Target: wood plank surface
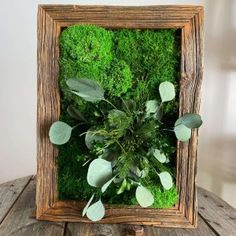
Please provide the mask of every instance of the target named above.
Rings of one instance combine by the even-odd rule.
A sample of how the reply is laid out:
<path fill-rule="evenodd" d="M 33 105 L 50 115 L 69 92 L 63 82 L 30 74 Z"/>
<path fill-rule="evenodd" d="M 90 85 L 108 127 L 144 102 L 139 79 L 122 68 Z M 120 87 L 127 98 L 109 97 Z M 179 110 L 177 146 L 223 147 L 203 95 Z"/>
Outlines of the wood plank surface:
<path fill-rule="evenodd" d="M 58 223 L 42 222 L 44 221 L 38 222 L 35 218 L 35 179 L 32 179 L 17 200 L 10 210 L 8 214 L 3 221 L 0 226 L 0 236 L 9 236 L 7 235 L 16 236 L 56 236 L 63 236 L 64 232 L 64 227 L 65 223 Z M 18 181 L 17 183 L 21 183 L 23 181 Z"/>
<path fill-rule="evenodd" d="M 236 210 L 233 208 L 227 203 L 212 193 L 207 191 L 202 188 L 198 188 L 199 213 L 205 220 L 207 224 L 219 234 L 219 235 L 224 236 L 235 236 L 236 234 Z"/>
<path fill-rule="evenodd" d="M 90 225 L 92 224 L 76 223 L 68 223 L 66 230 L 65 236 L 95 236 L 99 235 L 114 236 L 126 236 L 130 235 L 141 236 L 187 236 L 191 235 L 196 236 L 214 236 L 216 235 L 206 224 L 201 218 L 199 218 L 198 227 L 197 229 L 167 229 L 148 226 L 140 227 L 140 229 L 135 229 L 136 226 L 125 225 L 113 224 L 96 224 Z"/>
<path fill-rule="evenodd" d="M 18 179 L 14 180 L 15 181 L 10 181 L 0 185 L 0 224 L 4 219 L 11 207 L 25 187 L 29 182 L 32 176 L 29 176 Z"/>
<path fill-rule="evenodd" d="M 191 235 L 196 236 L 212 236 L 217 235 L 226 236 L 232 236 L 236 235 L 236 210 L 225 202 L 213 194 L 201 188 L 198 188 L 199 210 L 200 217 L 198 219 L 198 225 L 197 229 L 177 229 L 159 228 L 148 226 L 139 226 L 120 224 L 97 224 L 75 223 L 61 223 L 38 221 L 35 218 L 35 179 L 30 176 L 0 185 L 0 202 L 2 202 L 0 210 L 6 214 L 4 219 L 0 225 L 0 236 L 6 236 L 10 235 L 19 236 L 127 236 L 131 235 L 140 236 L 187 236 Z M 15 190 L 16 193 L 12 195 Z"/>

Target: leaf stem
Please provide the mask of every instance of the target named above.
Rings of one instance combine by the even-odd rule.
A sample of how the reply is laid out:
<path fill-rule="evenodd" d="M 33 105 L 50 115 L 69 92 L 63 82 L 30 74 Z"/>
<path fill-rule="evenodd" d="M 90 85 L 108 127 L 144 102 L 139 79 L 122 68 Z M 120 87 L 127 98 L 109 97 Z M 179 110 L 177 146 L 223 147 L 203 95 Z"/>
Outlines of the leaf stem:
<path fill-rule="evenodd" d="M 103 100 L 105 101 L 109 104 L 114 108 L 117 110 L 119 110 L 115 105 L 108 100 L 106 99 Z"/>
<path fill-rule="evenodd" d="M 121 99 L 127 110 L 130 114 L 132 114 L 128 106 L 122 97 L 121 98 Z"/>
<path fill-rule="evenodd" d="M 86 124 L 88 122 L 81 122 L 83 123 L 79 123 L 72 127 L 72 129 L 74 129 L 78 127 L 80 125 Z"/>
<path fill-rule="evenodd" d="M 160 163 L 157 159 L 156 160 L 154 156 L 153 158 L 151 158 L 152 163 L 154 164 L 153 168 L 155 172 L 159 175 L 159 174 L 155 168 L 154 166 L 156 166 L 156 167 L 159 171 L 160 172 L 166 171 L 169 172 L 175 179 L 175 175 L 172 173 L 171 169 L 163 165 L 166 163 L 161 164 L 163 163 Z"/>
<path fill-rule="evenodd" d="M 160 130 L 167 131 L 174 132 L 174 130 L 165 128 Z"/>

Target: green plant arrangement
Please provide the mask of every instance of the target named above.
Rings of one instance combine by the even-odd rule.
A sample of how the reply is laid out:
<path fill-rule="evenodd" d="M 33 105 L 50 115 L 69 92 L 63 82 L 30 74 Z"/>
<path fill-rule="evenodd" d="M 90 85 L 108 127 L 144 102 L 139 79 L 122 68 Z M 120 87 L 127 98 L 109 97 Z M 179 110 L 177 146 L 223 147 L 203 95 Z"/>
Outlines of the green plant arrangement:
<path fill-rule="evenodd" d="M 95 194 L 94 192 L 84 209 L 83 214 L 93 221 L 101 220 L 105 214 L 105 209 L 101 200 L 102 195 L 112 183 L 119 186 L 118 191 L 114 194 L 120 194 L 126 190 L 130 190 L 132 185 L 136 186 L 135 195 L 138 203 L 143 207 L 150 207 L 154 202 L 154 198 L 151 192 L 145 186 L 145 179 L 152 168 L 164 189 L 169 191 L 173 186 L 172 176 L 167 169 L 163 171 L 164 165 L 168 160 L 163 150 L 158 149 L 158 144 L 154 137 L 156 132 L 171 131 L 160 127 L 163 126 L 161 121 L 162 103 L 170 101 L 175 98 L 175 92 L 174 85 L 169 82 L 162 82 L 159 87 L 159 91 L 161 99 L 160 105 L 156 100 L 150 100 L 145 103 L 144 110 L 137 110 L 134 99 L 125 101 L 121 98 L 122 109 L 118 108 L 104 97 L 104 91 L 97 82 L 87 79 L 68 79 L 67 84 L 71 92 L 84 99 L 85 101 L 93 103 L 105 101 L 111 107 L 103 109 L 106 106 L 98 106 L 102 115 L 101 123 L 91 127 L 85 132 L 80 135 L 85 136 L 85 144 L 90 151 L 92 156 L 85 161 L 84 165 L 89 164 L 87 175 L 87 181 L 89 185 L 100 189 L 100 193 L 99 200 L 92 204 Z M 72 127 L 64 122 L 58 121 L 52 124 L 49 133 L 50 141 L 58 146 L 67 143 L 70 139 L 72 130 L 78 127 L 89 122 L 85 120 L 83 115 L 80 111 L 73 107 L 69 107 L 68 112 L 71 116 L 79 120 L 78 124 Z M 191 136 L 191 129 L 199 127 L 202 123 L 200 116 L 196 114 L 187 113 L 176 121 L 173 127 L 176 137 L 181 141 L 187 141 Z"/>
<path fill-rule="evenodd" d="M 187 113 L 181 117 L 177 117 L 178 103 L 175 98 L 178 92 L 178 84 L 176 77 L 178 50 L 175 44 L 175 30 L 154 31 L 126 30 L 111 31 L 100 27 L 88 25 L 76 25 L 68 28 L 63 32 L 60 38 L 60 86 L 62 93 L 62 114 L 60 120 L 53 123 L 50 128 L 49 133 L 50 141 L 59 147 L 58 167 L 59 171 L 59 197 L 61 188 L 65 192 L 69 190 L 66 198 L 88 201 L 82 214 L 87 216 L 91 221 L 97 221 L 103 218 L 105 214 L 105 208 L 103 203 L 122 204 L 138 204 L 143 207 L 169 208 L 177 202 L 178 194 L 175 185 L 175 167 L 173 157 L 176 151 L 175 143 L 177 139 L 183 142 L 188 141 L 191 137 L 191 130 L 200 127 L 202 123 L 201 117 L 197 114 Z M 79 172 L 76 176 L 70 174 Z"/>

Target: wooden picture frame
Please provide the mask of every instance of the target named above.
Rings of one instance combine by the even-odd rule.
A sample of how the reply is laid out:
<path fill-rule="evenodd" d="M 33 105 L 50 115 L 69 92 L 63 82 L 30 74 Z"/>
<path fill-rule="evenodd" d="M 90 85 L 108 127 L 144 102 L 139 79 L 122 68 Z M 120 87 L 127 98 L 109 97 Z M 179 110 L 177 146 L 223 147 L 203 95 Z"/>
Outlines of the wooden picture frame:
<path fill-rule="evenodd" d="M 59 49 L 58 38 L 63 27 L 67 27 L 74 24 L 94 24 L 108 28 L 133 28 L 148 29 L 177 28 L 181 29 L 181 63 L 179 103 L 179 115 L 189 112 L 198 113 L 200 101 L 200 90 L 202 79 L 202 72 L 203 64 L 202 60 L 203 46 L 203 7 L 199 6 L 144 6 L 140 7 L 100 6 L 58 5 L 41 5 L 38 9 L 38 86 L 37 133 L 38 137 L 37 142 L 37 184 L 36 203 L 37 207 L 36 216 L 38 220 L 84 222 L 91 222 L 86 218 L 81 216 L 81 214 L 84 203 L 73 201 L 62 201 L 58 200 L 57 184 L 57 171 L 56 160 L 58 152 L 56 147 L 51 144 L 48 137 L 49 126 L 60 117 L 60 96 L 58 84 L 58 67 Z M 99 222 L 104 223 L 120 223 L 149 225 L 163 227 L 173 227 L 194 228 L 197 224 L 197 209 L 195 179 L 196 175 L 197 147 L 198 131 L 195 129 L 189 142 L 177 142 L 177 171 L 176 182 L 179 195 L 179 200 L 173 208 L 169 209 L 144 209 L 137 206 L 128 206 L 124 209 L 114 205 L 106 205 L 106 216 Z"/>

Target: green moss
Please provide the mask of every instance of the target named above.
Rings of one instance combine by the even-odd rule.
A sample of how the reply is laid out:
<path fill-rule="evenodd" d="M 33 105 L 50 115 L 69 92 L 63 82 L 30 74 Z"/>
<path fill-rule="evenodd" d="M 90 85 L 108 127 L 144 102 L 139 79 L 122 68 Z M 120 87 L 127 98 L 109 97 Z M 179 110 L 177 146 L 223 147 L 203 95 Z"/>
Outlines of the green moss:
<path fill-rule="evenodd" d="M 61 89 L 67 99 L 73 101 L 80 106 L 82 110 L 85 109 L 85 103 L 77 96 L 72 94 L 68 92 L 66 84 L 66 80 L 73 78 L 80 78 L 84 77 L 92 79 L 99 81 L 104 88 L 106 88 L 106 70 L 110 68 L 110 64 L 112 60 L 112 51 L 111 53 L 113 33 L 102 28 L 90 25 L 75 25 L 65 29 L 60 36 L 60 84 Z"/>
<path fill-rule="evenodd" d="M 88 25 L 75 25 L 68 28 L 63 31 L 60 37 L 61 59 L 60 67 L 62 71 L 63 77 L 61 81 L 68 79 L 68 76 L 74 75 L 76 77 L 81 77 L 85 76 L 94 79 L 97 77 L 101 78 L 101 72 L 105 73 L 104 72 L 110 65 L 112 59 L 112 55 L 111 50 L 113 33 L 102 28 L 94 26 Z M 76 66 L 78 68 L 73 68 Z"/>
<path fill-rule="evenodd" d="M 158 85 L 164 81 L 170 81 L 176 85 L 179 83 L 176 80 L 179 74 L 179 62 L 178 60 L 180 55 L 179 44 L 176 44 L 177 38 L 176 30 L 158 30 L 160 31 L 146 30 L 142 31 L 138 30 L 133 31 L 129 30 L 122 30 L 115 33 L 115 41 L 116 45 L 115 49 L 115 53 L 118 58 L 126 61 L 134 75 L 134 86 L 135 90 L 129 95 L 138 98 L 136 99 L 141 99 L 141 102 L 145 101 L 147 97 L 156 96 Z"/>
<path fill-rule="evenodd" d="M 178 92 L 179 62 L 180 56 L 178 31 L 170 29 L 168 30 L 130 30 L 124 29 L 111 31 L 100 27 L 89 25 L 75 25 L 65 29 L 60 36 L 60 87 L 62 92 L 61 101 L 61 120 L 65 121 L 74 126 L 76 122 L 68 116 L 66 112 L 66 107 L 71 103 L 81 111 L 88 120 L 91 118 L 95 119 L 96 104 L 86 103 L 77 96 L 73 95 L 67 91 L 66 80 L 70 78 L 77 78 L 86 77 L 98 81 L 106 91 L 108 96 L 115 104 L 119 104 L 119 100 L 116 101 L 116 97 L 133 98 L 139 105 L 150 99 L 160 99 L 158 93 L 158 87 L 161 81 L 170 81 L 175 84 Z M 84 137 L 78 134 L 90 128 L 85 126 L 78 131 L 74 132 L 69 143 L 59 147 L 59 153 L 57 161 L 58 165 L 58 187 L 60 199 L 88 200 L 92 193 L 96 192 L 99 196 L 99 191 L 87 184 L 86 176 L 87 174 L 87 167 L 82 167 L 83 163 L 90 157 L 84 142 Z M 148 187 L 155 197 L 154 207 L 163 208 L 173 206 L 177 199 L 178 195 L 175 187 L 168 191 L 164 191 L 157 180 L 156 175 L 151 174 L 147 184 Z M 175 136 L 171 134 L 158 134 L 156 138 L 157 146 L 166 152 L 170 158 L 170 168 L 174 176 L 175 162 L 176 141 Z M 111 185 L 108 189 L 103 197 L 104 202 L 118 204 L 136 204 L 135 195 L 135 188 L 118 195 L 114 194 L 117 190 L 117 186 Z M 178 106 L 178 95 L 176 100 L 172 102 L 164 104 L 165 123 L 171 125 L 177 116 Z"/>
<path fill-rule="evenodd" d="M 114 59 L 112 63 L 111 64 L 110 68 L 107 72 L 106 87 L 109 92 L 110 97 L 111 96 L 115 96 L 119 97 L 127 92 L 127 90 L 131 88 L 132 86 L 132 77 L 133 77 L 132 73 L 128 64 L 123 60 Z"/>

